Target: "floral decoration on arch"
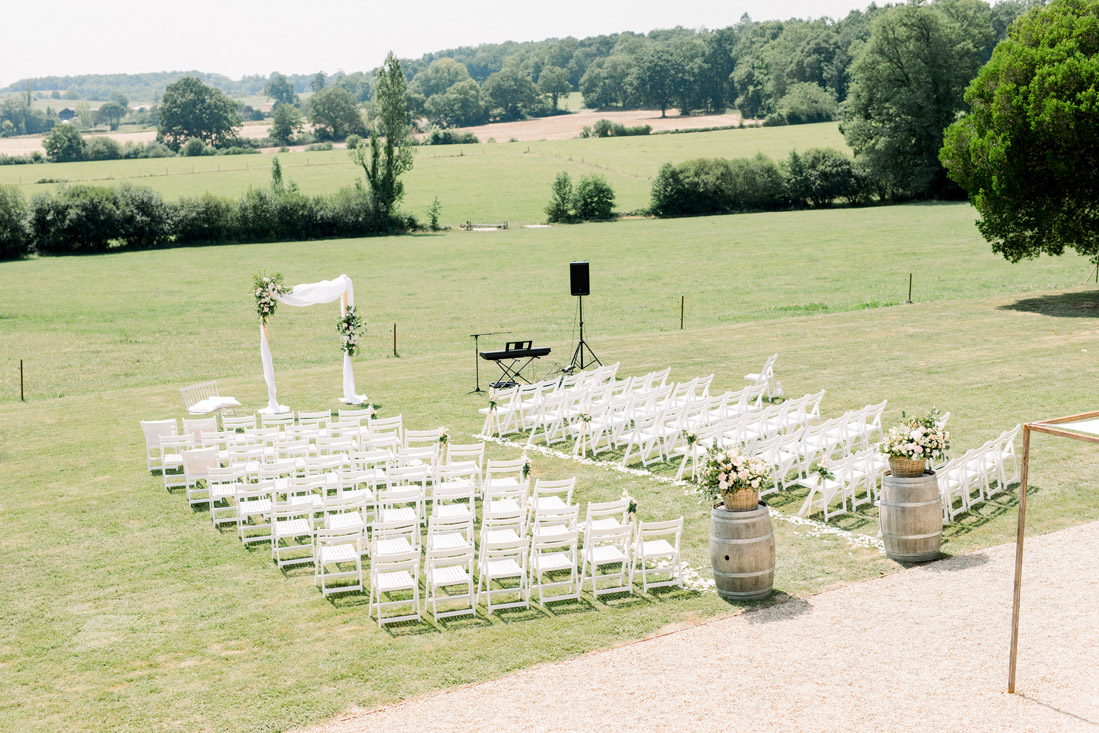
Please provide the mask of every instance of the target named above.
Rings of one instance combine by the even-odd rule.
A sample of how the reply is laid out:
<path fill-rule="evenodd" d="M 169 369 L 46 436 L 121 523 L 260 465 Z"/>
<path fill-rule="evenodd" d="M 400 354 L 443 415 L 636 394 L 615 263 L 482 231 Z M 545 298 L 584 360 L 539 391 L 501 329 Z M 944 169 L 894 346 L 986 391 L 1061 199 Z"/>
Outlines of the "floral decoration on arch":
<path fill-rule="evenodd" d="M 362 321 L 356 313 L 354 306 L 348 306 L 346 313 L 337 322 L 337 327 L 341 340 L 342 348 L 347 355 L 352 357 L 358 352 L 358 331 L 363 328 Z"/>
<path fill-rule="evenodd" d="M 288 292 L 283 283 L 283 275 L 279 273 L 269 276 L 264 273 L 254 276 L 252 293 L 256 300 L 257 315 L 263 323 L 274 314 L 278 304 L 277 298 Z"/>

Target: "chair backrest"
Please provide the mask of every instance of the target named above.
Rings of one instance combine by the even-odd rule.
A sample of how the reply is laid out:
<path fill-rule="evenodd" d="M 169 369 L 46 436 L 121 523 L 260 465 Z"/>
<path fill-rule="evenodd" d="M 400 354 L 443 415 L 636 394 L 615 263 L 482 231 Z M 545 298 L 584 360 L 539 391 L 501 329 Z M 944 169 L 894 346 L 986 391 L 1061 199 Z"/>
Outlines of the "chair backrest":
<path fill-rule="evenodd" d="M 329 546 L 353 544 L 357 545 L 363 536 L 363 529 L 354 527 L 344 527 L 334 528 L 318 527 L 315 534 L 317 543 L 321 545 L 325 545 Z"/>
<path fill-rule="evenodd" d="M 372 563 L 377 561 L 383 557 L 391 557 L 402 553 L 379 553 L 379 543 L 387 541 L 405 539 L 416 552 L 415 556 L 418 560 L 418 555 L 420 536 L 419 523 L 416 518 L 410 519 L 400 519 L 388 521 L 377 521 L 373 524 L 371 536 L 371 549 Z"/>
<path fill-rule="evenodd" d="M 386 418 L 375 418 L 370 421 L 370 432 L 378 434 L 392 433 L 396 435 L 398 442 L 403 442 L 403 415 L 397 415 Z"/>
<path fill-rule="evenodd" d="M 289 412 L 274 414 L 261 414 L 260 419 L 261 425 L 265 427 L 274 426 L 290 425 L 294 423 L 294 413 Z"/>
<path fill-rule="evenodd" d="M 390 553 L 385 554 L 371 553 L 371 563 L 370 572 L 372 577 L 382 573 L 389 573 L 407 571 L 411 574 L 415 583 L 419 576 L 419 562 L 420 554 L 418 549 L 412 552 Z"/>
<path fill-rule="evenodd" d="M 572 477 L 567 479 L 553 480 L 538 479 L 535 483 L 533 491 L 533 498 L 536 499 L 548 496 L 559 496 L 566 505 L 571 504 L 572 497 L 576 484 L 576 478 Z"/>
<path fill-rule="evenodd" d="M 260 465 L 258 473 L 260 480 L 266 480 L 289 477 L 297 474 L 297 464 L 292 460 L 284 460 Z"/>
<path fill-rule="evenodd" d="M 632 526 L 626 525 L 616 527 L 598 528 L 592 527 L 590 519 L 586 526 L 584 547 L 585 551 L 598 546 L 612 545 L 620 547 L 623 553 L 627 552 L 631 540 Z"/>
<path fill-rule="evenodd" d="M 453 548 L 428 548 L 425 558 L 425 568 L 429 567 L 433 568 L 452 567 L 460 566 L 465 568 L 468 574 L 472 575 L 473 568 L 474 549 L 471 545 Z"/>
<path fill-rule="evenodd" d="M 338 409 L 338 418 L 341 422 L 346 421 L 354 421 L 360 424 L 369 420 L 374 415 L 374 409 L 369 407 L 364 408 L 344 409 Z"/>
<path fill-rule="evenodd" d="M 371 433 L 363 435 L 360 440 L 360 444 L 364 450 L 385 450 L 395 455 L 401 447 L 399 436 L 394 432 L 388 432 L 383 434 Z"/>
<path fill-rule="evenodd" d="M 192 435 L 197 442 L 202 442 L 204 433 L 218 431 L 217 417 L 204 418 L 183 419 L 183 432 Z"/>
<path fill-rule="evenodd" d="M 357 511 L 364 512 L 366 508 L 366 495 L 346 493 L 348 494 L 336 493 L 338 494 L 326 494 L 323 498 L 323 508 L 325 513 L 338 514 Z"/>
<path fill-rule="evenodd" d="M 147 450 L 151 453 L 159 453 L 160 447 L 160 441 L 162 437 L 178 435 L 178 425 L 175 419 L 170 420 L 148 421 L 141 421 L 141 425 L 145 440 Z"/>
<path fill-rule="evenodd" d="M 206 447 L 182 451 L 182 457 L 184 472 L 188 479 L 193 480 L 207 477 L 209 469 L 219 467 L 218 451 L 217 447 Z"/>
<path fill-rule="evenodd" d="M 299 425 L 316 425 L 321 426 L 325 425 L 331 420 L 332 416 L 330 411 L 318 411 L 312 412 L 300 411 L 296 414 Z"/>
<path fill-rule="evenodd" d="M 486 504 L 482 514 L 481 529 L 482 538 L 488 537 L 490 533 L 504 531 L 509 529 L 514 531 L 515 535 L 520 537 L 526 535 L 526 513 L 524 509 L 494 511 Z"/>
<path fill-rule="evenodd" d="M 399 466 L 412 466 L 423 464 L 429 467 L 433 467 L 438 463 L 439 449 L 439 444 L 436 443 L 431 445 L 425 446 L 402 448 L 398 450 L 396 459 Z"/>
<path fill-rule="evenodd" d="M 617 518 L 620 524 L 625 525 L 630 500 L 626 498 L 622 498 L 617 500 L 609 502 L 590 502 L 587 506 L 586 521 L 590 522 L 593 520 L 605 518 Z"/>
<path fill-rule="evenodd" d="M 534 535 L 539 536 L 547 534 L 546 530 L 553 527 L 556 531 L 552 534 L 562 531 L 578 530 L 579 505 L 567 505 L 563 507 L 554 507 L 539 509 L 535 511 L 532 529 Z"/>
<path fill-rule="evenodd" d="M 543 553 L 565 551 L 574 551 L 579 541 L 579 531 L 575 528 L 554 534 L 535 534 L 531 539 L 531 547 L 532 553 Z"/>
<path fill-rule="evenodd" d="M 219 396 L 216 380 L 193 385 L 180 389 L 181 396 L 184 404 L 185 409 L 189 409 L 195 404 L 207 398 Z"/>
<path fill-rule="evenodd" d="M 415 447 L 422 447 L 433 446 L 439 443 L 440 437 L 444 428 L 433 430 L 404 430 L 403 442 L 404 448 Z"/>
<path fill-rule="evenodd" d="M 472 546 L 472 538 L 466 534 L 470 529 L 470 524 L 467 518 L 451 518 L 441 517 L 434 514 L 429 517 L 427 532 L 428 542 L 429 548 L 432 544 L 431 539 L 442 535 L 460 535 Z"/>
<path fill-rule="evenodd" d="M 242 416 L 231 416 L 223 414 L 221 417 L 223 430 L 242 430 L 248 428 L 255 428 L 257 425 L 257 417 L 255 414 Z"/>

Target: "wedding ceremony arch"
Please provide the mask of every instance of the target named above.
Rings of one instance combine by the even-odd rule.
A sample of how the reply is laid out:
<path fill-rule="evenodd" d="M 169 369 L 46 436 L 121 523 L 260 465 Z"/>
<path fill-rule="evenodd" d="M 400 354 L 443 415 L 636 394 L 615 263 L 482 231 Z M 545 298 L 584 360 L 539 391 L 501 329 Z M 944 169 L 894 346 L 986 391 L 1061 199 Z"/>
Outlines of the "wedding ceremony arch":
<path fill-rule="evenodd" d="M 343 402 L 349 404 L 363 404 L 367 397 L 356 393 L 352 360 L 357 344 L 354 292 L 352 280 L 344 273 L 337 278 L 313 283 L 299 284 L 288 290 L 281 285 L 281 275 L 256 277 L 253 290 L 261 323 L 260 351 L 264 377 L 268 393 L 268 406 L 259 411 L 264 414 L 276 414 L 290 411 L 288 407 L 278 403 L 268 329 L 268 319 L 274 312 L 276 302 L 296 307 L 303 307 L 340 301 L 340 321 L 338 325 L 343 341 Z"/>

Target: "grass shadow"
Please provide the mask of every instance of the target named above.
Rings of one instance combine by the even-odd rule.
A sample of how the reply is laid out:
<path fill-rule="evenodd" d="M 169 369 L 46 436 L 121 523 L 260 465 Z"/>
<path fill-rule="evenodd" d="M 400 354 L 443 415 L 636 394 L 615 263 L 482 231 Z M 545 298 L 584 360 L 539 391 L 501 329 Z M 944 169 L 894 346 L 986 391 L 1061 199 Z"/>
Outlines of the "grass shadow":
<path fill-rule="evenodd" d="M 1031 313 L 1060 318 L 1099 318 L 1099 291 L 1086 291 L 1055 294 L 1021 299 L 1010 304 L 999 306 L 997 310 L 1011 310 Z"/>
<path fill-rule="evenodd" d="M 552 617 L 569 615 L 592 612 L 597 610 L 595 606 L 588 600 L 584 598 L 578 599 L 567 599 L 556 601 L 548 601 L 543 604 L 539 604 L 541 609 L 548 615 Z"/>

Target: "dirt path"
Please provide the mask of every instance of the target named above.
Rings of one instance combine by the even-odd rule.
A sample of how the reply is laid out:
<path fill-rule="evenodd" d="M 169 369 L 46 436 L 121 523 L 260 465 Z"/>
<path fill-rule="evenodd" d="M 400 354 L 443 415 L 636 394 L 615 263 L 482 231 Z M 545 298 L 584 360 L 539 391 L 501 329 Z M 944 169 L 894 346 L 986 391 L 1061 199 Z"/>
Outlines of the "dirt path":
<path fill-rule="evenodd" d="M 375 730 L 472 730 L 490 722 L 494 729 L 771 730 L 1099 730 L 1099 560 L 1099 522 L 1027 539 L 1017 696 L 1005 693 L 1014 545 L 1005 545 L 864 582 L 560 663 L 540 666 L 494 681 L 433 694 L 369 712 L 355 712 L 313 730 L 328 733 Z"/>

